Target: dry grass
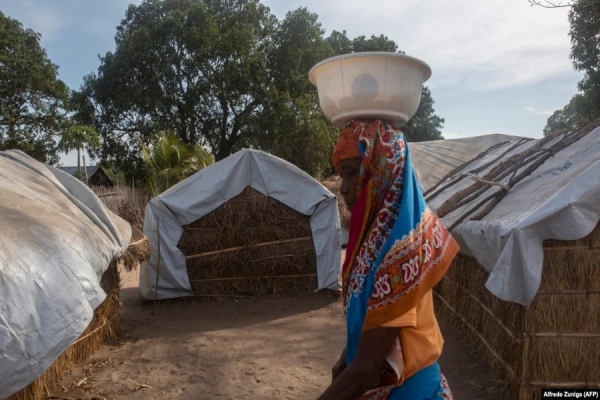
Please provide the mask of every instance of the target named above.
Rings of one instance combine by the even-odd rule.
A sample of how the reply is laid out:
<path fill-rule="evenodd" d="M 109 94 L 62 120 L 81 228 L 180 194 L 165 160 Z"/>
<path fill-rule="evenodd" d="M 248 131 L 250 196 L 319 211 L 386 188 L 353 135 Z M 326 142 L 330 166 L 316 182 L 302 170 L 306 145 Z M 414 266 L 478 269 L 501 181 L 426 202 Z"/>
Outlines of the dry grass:
<path fill-rule="evenodd" d="M 140 263 L 148 258 L 151 250 L 148 242 L 143 233 L 145 208 L 149 200 L 149 196 L 147 192 L 141 189 L 128 186 L 116 186 L 111 188 L 95 187 L 93 189 L 107 207 L 113 212 L 125 220 L 131 225 L 132 235 L 130 245 L 124 254 L 119 258 L 126 270 L 130 271 L 136 269 Z"/>
<path fill-rule="evenodd" d="M 187 269 L 194 295 L 243 295 L 262 296 L 278 294 L 296 294 L 305 293 L 316 289 L 316 259 L 309 217 L 301 214 L 279 202 L 252 189 L 248 186 L 240 195 L 223 204 L 211 213 L 186 226 L 178 244 L 187 259 Z"/>
<path fill-rule="evenodd" d="M 143 229 L 145 208 L 150 199 L 148 194 L 144 190 L 128 186 L 116 186 L 112 188 L 94 187 L 93 189 L 107 207 L 113 212 L 122 218 L 130 224 L 132 228 L 132 243 L 143 238 Z"/>
<path fill-rule="evenodd" d="M 600 223 L 591 234 L 578 241 L 546 241 L 542 280 L 539 291 L 529 309 L 514 303 L 504 302 L 494 296 L 485 289 L 485 283 L 489 275 L 474 259 L 463 255 L 457 257 L 447 275 L 436 288 L 437 310 L 450 318 L 476 348 L 500 379 L 506 382 L 506 388 L 513 399 L 540 399 L 540 387 L 559 387 L 578 386 L 600 387 L 600 371 L 597 367 L 597 357 L 600 352 L 600 319 L 595 317 L 600 314 L 600 250 Z"/>
<path fill-rule="evenodd" d="M 61 377 L 75 366 L 84 361 L 101 347 L 103 343 L 112 340 L 117 337 L 120 327 L 120 310 L 119 293 L 120 281 L 117 263 L 113 261 L 101 279 L 101 286 L 107 294 L 107 298 L 95 311 L 91 322 L 76 342 L 61 355 L 54 362 L 42 375 L 28 386 L 11 396 L 6 400 L 36 400 L 45 398 L 53 387 L 57 385 Z"/>
<path fill-rule="evenodd" d="M 342 228 L 348 228 L 350 216 L 350 212 L 344 203 L 341 197 L 340 192 L 341 178 L 338 176 L 334 176 L 319 182 L 328 189 L 331 193 L 335 195 L 338 201 L 338 209 L 340 216 L 340 220 Z"/>

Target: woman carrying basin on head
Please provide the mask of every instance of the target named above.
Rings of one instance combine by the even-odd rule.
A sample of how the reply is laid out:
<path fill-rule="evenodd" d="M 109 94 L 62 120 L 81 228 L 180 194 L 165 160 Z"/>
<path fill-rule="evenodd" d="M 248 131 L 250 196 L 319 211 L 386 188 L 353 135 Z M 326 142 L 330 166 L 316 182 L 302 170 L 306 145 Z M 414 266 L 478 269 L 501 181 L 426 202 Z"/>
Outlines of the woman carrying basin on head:
<path fill-rule="evenodd" d="M 413 171 L 406 141 L 402 132 L 383 120 L 357 120 L 353 120 L 340 134 L 333 155 L 333 163 L 342 178 L 341 193 L 351 212 L 348 244 L 343 269 L 343 297 L 347 328 L 347 346 L 333 370 L 333 382 L 318 400 L 369 399 L 411 400 L 452 399 L 451 392 L 437 362 L 443 348 L 443 340 L 434 314 L 432 290 L 446 272 L 459 247 L 448 231 L 427 206 Z"/>

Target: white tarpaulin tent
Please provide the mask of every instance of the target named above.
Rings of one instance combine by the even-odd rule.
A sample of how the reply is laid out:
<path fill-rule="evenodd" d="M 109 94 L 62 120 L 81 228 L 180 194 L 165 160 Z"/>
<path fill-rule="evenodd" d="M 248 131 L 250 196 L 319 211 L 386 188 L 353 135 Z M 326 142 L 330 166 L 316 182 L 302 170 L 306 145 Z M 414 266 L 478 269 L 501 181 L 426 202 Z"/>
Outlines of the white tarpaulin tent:
<path fill-rule="evenodd" d="M 503 143 L 515 143 L 524 138 L 501 134 L 486 135 L 474 137 L 420 142 L 410 142 L 409 147 L 415 170 L 422 188 L 425 190 L 436 184 L 455 168 L 473 159 L 491 147 Z"/>
<path fill-rule="evenodd" d="M 190 224 L 213 211 L 221 205 L 239 194 L 248 186 L 275 199 L 310 218 L 314 246 L 316 252 L 318 289 L 338 289 L 340 285 L 340 225 L 336 197 L 310 176 L 288 162 L 263 152 L 245 149 L 198 172 L 151 200 L 145 211 L 144 234 L 148 239 L 152 250 L 149 259 L 144 262 L 140 271 L 140 288 L 143 296 L 149 299 L 165 299 L 192 295 L 184 255 L 177 245 L 183 231 L 182 226 Z M 158 240 L 160 240 L 160 265 L 158 261 Z M 157 265 L 159 273 L 157 285 Z"/>
<path fill-rule="evenodd" d="M 538 166 L 527 162 L 514 166 L 516 172 L 496 181 L 507 184 L 511 178 L 524 173 L 525 178 L 513 186 L 496 206 L 482 220 L 459 219 L 485 198 L 503 189 L 496 185 L 488 185 L 486 191 L 470 199 L 463 197 L 467 203 L 443 216 L 443 220 L 460 244 L 462 253 L 473 256 L 490 274 L 486 287 L 495 295 L 501 299 L 527 305 L 531 303 L 540 285 L 544 253 L 543 241 L 547 239 L 572 240 L 583 238 L 594 229 L 600 218 L 600 127 L 590 127 L 586 135 L 556 152 L 549 149 L 566 138 L 561 135 L 546 143 L 541 139 L 523 142 L 516 148 L 517 138 L 498 146 L 467 165 L 426 196 L 429 206 L 439 212 L 445 202 L 455 195 L 454 200 L 462 195 L 460 191 L 473 185 L 474 181 L 468 177 L 458 179 L 461 174 L 470 172 L 479 179 L 510 157 L 531 149 L 530 159 L 545 156 L 551 157 Z M 439 167 L 435 160 L 429 160 L 431 170 Z M 422 162 L 426 156 L 413 158 L 415 165 Z M 444 152 L 443 147 L 446 143 L 440 142 L 438 151 Z M 448 151 L 453 147 L 452 141 L 447 141 Z M 508 168 L 506 163 L 498 169 Z M 533 165 L 533 171 L 525 171 Z M 472 139 L 478 141 L 486 137 Z"/>
<path fill-rule="evenodd" d="M 90 323 L 95 308 L 99 306 L 106 296 L 100 285 L 100 279 L 112 260 L 122 254 L 129 245 L 131 230 L 129 224 L 106 209 L 94 193 L 77 179 L 57 169 L 38 162 L 19 151 L 0 152 L 0 391 L 0 398 L 6 398 L 33 382 L 68 348 L 72 345 Z"/>

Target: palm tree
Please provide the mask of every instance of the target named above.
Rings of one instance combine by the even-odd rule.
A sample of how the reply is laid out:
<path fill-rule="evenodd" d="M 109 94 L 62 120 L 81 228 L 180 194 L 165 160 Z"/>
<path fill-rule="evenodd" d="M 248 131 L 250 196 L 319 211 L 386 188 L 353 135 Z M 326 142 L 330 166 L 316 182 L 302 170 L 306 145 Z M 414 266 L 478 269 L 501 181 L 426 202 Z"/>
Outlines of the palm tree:
<path fill-rule="evenodd" d="M 152 195 L 157 195 L 201 169 L 209 165 L 214 163 L 214 157 L 205 149 L 199 146 L 182 143 L 177 135 L 170 133 L 166 133 L 160 135 L 156 141 L 152 145 L 148 147 L 141 143 L 142 151 L 142 158 L 148 172 L 146 178 L 146 184 Z"/>
<path fill-rule="evenodd" d="M 72 150 L 77 150 L 77 155 L 78 177 L 80 180 L 83 176 L 81 170 L 81 151 L 85 148 L 89 149 L 98 147 L 100 144 L 100 139 L 98 134 L 92 127 L 83 125 L 72 125 L 63 133 L 59 145 L 59 149 L 64 152 L 67 153 Z"/>

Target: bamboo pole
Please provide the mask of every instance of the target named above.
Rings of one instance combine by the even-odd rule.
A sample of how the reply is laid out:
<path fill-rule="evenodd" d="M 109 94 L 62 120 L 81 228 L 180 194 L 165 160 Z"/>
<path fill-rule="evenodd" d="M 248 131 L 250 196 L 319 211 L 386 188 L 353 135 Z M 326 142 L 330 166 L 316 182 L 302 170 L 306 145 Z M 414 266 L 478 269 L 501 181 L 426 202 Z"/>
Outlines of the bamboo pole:
<path fill-rule="evenodd" d="M 86 166 L 85 155 L 82 155 L 84 171 L 85 171 L 86 185 L 90 186 L 89 185 L 89 180 L 87 168 Z"/>
<path fill-rule="evenodd" d="M 527 313 L 521 313 L 521 332 L 520 332 L 523 343 L 521 351 L 521 379 L 519 383 L 519 397 L 522 398 L 524 397 L 524 389 L 523 382 L 525 382 L 527 377 L 530 373 L 529 369 L 531 365 L 531 361 L 529 358 L 531 347 L 531 338 L 525 337 L 523 330 L 528 326 L 529 317 Z"/>
<path fill-rule="evenodd" d="M 86 339 L 96 333 L 102 329 L 104 329 L 108 323 L 112 322 L 115 318 L 120 318 L 120 314 L 116 314 L 109 318 L 104 320 L 104 322 L 99 326 L 95 329 L 84 336 L 81 337 L 76 340 L 71 346 L 73 346 L 81 341 Z"/>
<path fill-rule="evenodd" d="M 600 244 L 596 244 L 594 245 L 581 245 L 563 246 L 559 246 L 551 247 L 553 246 L 544 247 L 544 251 L 578 251 L 585 250 L 596 251 L 600 251 Z"/>
<path fill-rule="evenodd" d="M 463 288 L 457 283 L 450 279 L 446 276 L 444 276 L 443 279 L 448 282 L 460 288 L 464 292 L 468 294 L 475 302 L 479 304 L 479 306 L 493 318 L 498 324 L 517 344 L 521 344 L 522 342 L 502 321 L 486 306 L 471 292 Z"/>
<path fill-rule="evenodd" d="M 596 294 L 600 294 L 600 288 L 591 288 L 589 289 L 567 289 L 559 291 L 546 290 L 542 290 L 538 291 L 536 295 L 583 295 Z"/>
<path fill-rule="evenodd" d="M 311 237 L 302 237 L 300 238 L 290 239 L 259 243 L 258 244 L 236 247 L 220 250 L 211 251 L 193 255 L 187 256 L 184 258 L 187 260 L 207 256 L 212 255 L 216 255 L 236 251 L 267 246 L 275 244 L 280 244 L 297 242 L 311 240 Z"/>
<path fill-rule="evenodd" d="M 515 372 L 502 358 L 491 346 L 483 336 L 468 322 L 466 318 L 459 314 L 442 296 L 435 292 L 433 292 L 442 302 L 445 306 L 451 310 L 456 316 L 460 318 L 463 322 L 479 339 L 482 343 L 487 349 L 497 360 L 506 370 L 512 378 L 517 381 L 519 380 L 517 377 Z"/>
<path fill-rule="evenodd" d="M 545 338 L 600 338 L 600 333 L 564 333 L 556 332 L 558 333 L 550 332 L 537 332 L 531 333 L 527 332 L 523 332 L 523 337 L 529 337 L 534 338 L 532 337 Z"/>
<path fill-rule="evenodd" d="M 552 382 L 534 381 L 529 382 L 524 382 L 523 385 L 528 386 L 532 386 L 548 388 L 580 388 L 584 389 L 591 388 L 600 388 L 600 383 L 594 382 Z"/>
<path fill-rule="evenodd" d="M 105 197 L 113 195 L 115 195 L 118 193 L 116 192 L 109 192 L 111 193 L 98 194 L 97 197 L 102 198 L 100 197 Z"/>
<path fill-rule="evenodd" d="M 501 182 L 490 181 L 488 180 L 483 179 L 471 173 L 464 173 L 461 175 L 468 177 L 477 182 L 485 184 L 485 185 L 498 186 L 507 191 L 511 189 L 510 188 L 509 186 Z"/>
<path fill-rule="evenodd" d="M 272 256 L 262 258 L 254 260 L 251 260 L 252 263 L 259 262 L 271 259 L 283 258 L 288 257 L 301 257 L 309 254 L 312 252 L 306 252 L 308 253 L 296 254 L 287 254 Z"/>
<path fill-rule="evenodd" d="M 129 247 L 130 246 L 132 246 L 137 245 L 145 241 L 147 241 L 147 239 L 148 238 L 144 237 L 143 238 L 134 242 L 130 243 Z"/>
<path fill-rule="evenodd" d="M 157 235 L 157 265 L 156 276 L 154 300 L 152 315 L 154 315 L 157 307 L 157 297 L 159 277 L 159 270 L 161 258 L 160 242 L 161 242 L 160 232 L 159 225 L 159 218 L 160 217 L 156 216 L 157 230 L 156 229 Z"/>
<path fill-rule="evenodd" d="M 297 274 L 295 275 L 283 275 L 261 276 L 256 276 L 236 277 L 214 278 L 200 279 L 192 280 L 191 283 L 213 282 L 220 281 L 237 280 L 260 279 L 286 278 L 295 278 L 310 277 L 314 277 L 318 275 L 314 274 Z"/>

